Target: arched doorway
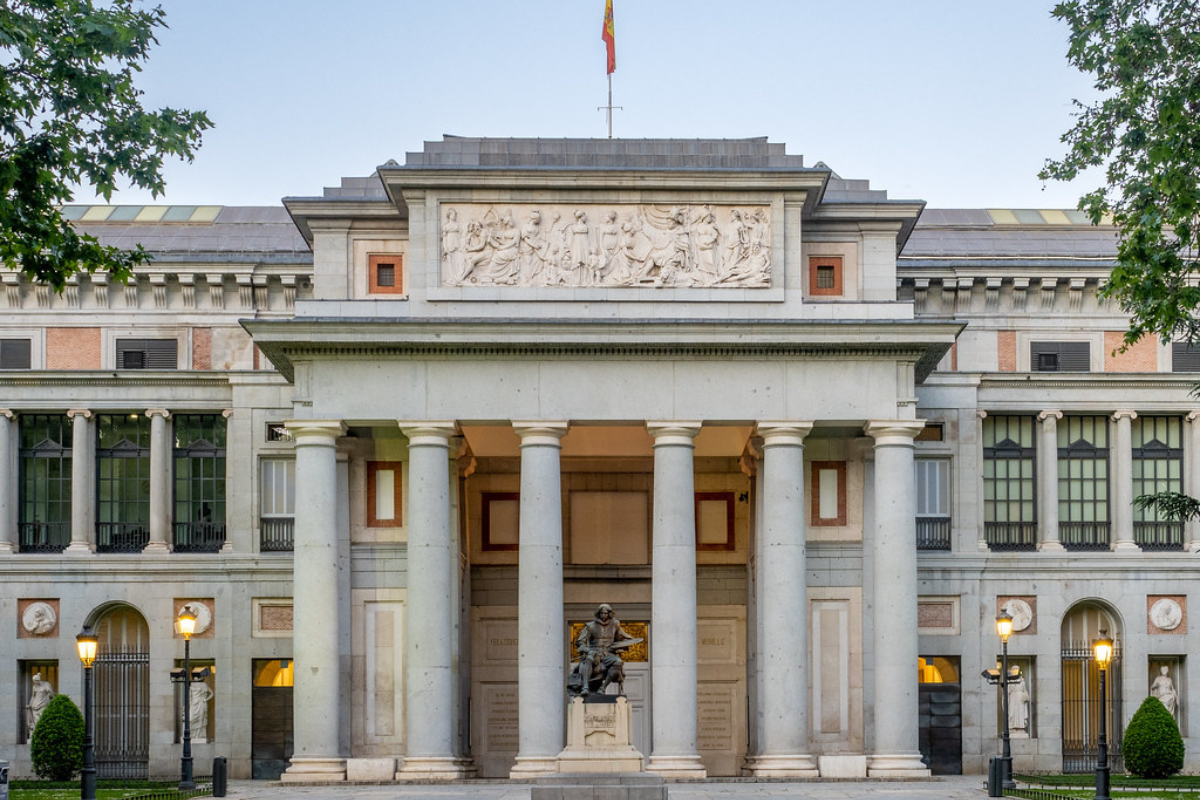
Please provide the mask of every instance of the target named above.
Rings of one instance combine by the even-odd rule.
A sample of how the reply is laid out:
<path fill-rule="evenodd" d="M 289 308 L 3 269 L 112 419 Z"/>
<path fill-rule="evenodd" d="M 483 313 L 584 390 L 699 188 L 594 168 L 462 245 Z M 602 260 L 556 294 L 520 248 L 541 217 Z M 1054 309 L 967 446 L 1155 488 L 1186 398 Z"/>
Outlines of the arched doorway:
<path fill-rule="evenodd" d="M 149 745 L 149 628 L 143 615 L 133 607 L 123 604 L 115 604 L 96 610 L 91 623 L 99 639 L 98 654 L 94 668 L 95 688 L 95 758 L 98 778 L 148 778 Z"/>
<path fill-rule="evenodd" d="M 1064 618 L 1061 634 L 1062 680 L 1062 752 L 1064 773 L 1085 773 L 1096 769 L 1099 730 L 1102 708 L 1107 708 L 1107 735 L 1109 750 L 1109 763 L 1114 771 L 1123 771 L 1122 744 L 1122 630 L 1120 620 L 1115 611 L 1098 601 L 1084 601 L 1071 608 Z M 1104 705 L 1100 692 L 1099 669 L 1094 659 L 1092 645 L 1102 631 L 1114 641 L 1115 648 L 1106 679 L 1108 702 Z"/>

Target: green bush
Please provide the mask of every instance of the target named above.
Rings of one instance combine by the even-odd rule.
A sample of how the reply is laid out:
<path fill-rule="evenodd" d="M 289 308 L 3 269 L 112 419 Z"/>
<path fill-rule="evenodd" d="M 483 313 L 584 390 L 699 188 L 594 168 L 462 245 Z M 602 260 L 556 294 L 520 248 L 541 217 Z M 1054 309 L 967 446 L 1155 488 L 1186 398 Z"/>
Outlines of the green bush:
<path fill-rule="evenodd" d="M 69 697 L 60 693 L 50 701 L 37 723 L 31 741 L 31 758 L 34 771 L 42 779 L 58 781 L 69 781 L 82 770 L 83 755 L 82 750 L 85 731 L 83 715 Z"/>
<path fill-rule="evenodd" d="M 1123 750 L 1125 768 L 1130 774 L 1146 778 L 1161 778 L 1177 774 L 1183 767 L 1185 749 L 1176 721 L 1156 697 L 1148 697 L 1134 715 L 1124 735 Z"/>

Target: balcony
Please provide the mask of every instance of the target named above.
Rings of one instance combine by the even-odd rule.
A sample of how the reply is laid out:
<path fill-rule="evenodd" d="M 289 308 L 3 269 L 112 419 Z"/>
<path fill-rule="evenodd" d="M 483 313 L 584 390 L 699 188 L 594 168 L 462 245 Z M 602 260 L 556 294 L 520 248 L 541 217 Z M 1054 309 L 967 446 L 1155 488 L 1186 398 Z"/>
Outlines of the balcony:
<path fill-rule="evenodd" d="M 1110 549 L 1110 523 L 1106 521 L 1074 522 L 1067 521 L 1060 521 L 1059 526 L 1060 540 L 1065 549 L 1069 551 L 1106 551 Z"/>
<path fill-rule="evenodd" d="M 149 542 L 149 533 L 148 524 L 144 522 L 103 522 L 96 524 L 96 552 L 101 553 L 137 553 L 142 551 Z"/>
<path fill-rule="evenodd" d="M 209 522 L 175 522 L 174 527 L 174 536 L 173 551 L 177 553 L 216 553 L 220 551 L 225 542 L 225 524 Z"/>
<path fill-rule="evenodd" d="M 951 551 L 951 517 L 917 517 L 916 522 L 916 542 L 918 551 Z"/>
<path fill-rule="evenodd" d="M 990 550 L 998 552 L 1013 551 L 1034 551 L 1037 547 L 1037 522 L 985 522 L 985 538 Z"/>
<path fill-rule="evenodd" d="M 1183 523 L 1179 521 L 1134 521 L 1134 541 L 1145 551 L 1182 551 L 1184 547 L 1184 538 Z"/>
<path fill-rule="evenodd" d="M 71 522 L 20 522 L 18 528 L 18 544 L 20 553 L 59 553 L 66 549 L 70 542 L 71 530 Z"/>
<path fill-rule="evenodd" d="M 260 521 L 260 552 L 293 552 L 294 532 L 294 517 L 263 517 Z"/>

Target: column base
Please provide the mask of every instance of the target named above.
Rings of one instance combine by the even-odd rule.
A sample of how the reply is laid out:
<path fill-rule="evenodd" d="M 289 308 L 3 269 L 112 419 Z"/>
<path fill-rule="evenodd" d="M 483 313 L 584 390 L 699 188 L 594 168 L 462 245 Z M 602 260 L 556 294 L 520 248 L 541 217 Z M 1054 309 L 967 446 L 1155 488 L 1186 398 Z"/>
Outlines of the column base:
<path fill-rule="evenodd" d="M 342 782 L 346 781 L 346 761 L 341 758 L 293 757 L 288 768 L 280 777 L 281 783 L 319 783 Z"/>
<path fill-rule="evenodd" d="M 16 548 L 12 544 L 8 542 L 0 542 L 0 554 L 11 554 L 16 552 Z"/>
<path fill-rule="evenodd" d="M 924 765 L 919 752 L 904 754 L 879 754 L 868 756 L 868 778 L 927 778 L 931 776 L 931 771 Z"/>
<path fill-rule="evenodd" d="M 94 552 L 93 548 L 89 543 L 83 542 L 72 542 L 63 550 L 63 554 L 75 556 L 80 555 L 90 555 Z"/>
<path fill-rule="evenodd" d="M 150 541 L 142 550 L 142 554 L 167 554 L 171 552 L 169 545 L 165 542 Z"/>
<path fill-rule="evenodd" d="M 557 774 L 557 756 L 531 756 L 527 757 L 517 756 L 515 766 L 510 770 L 509 779 L 514 780 L 529 780 L 548 775 Z"/>
<path fill-rule="evenodd" d="M 1112 552 L 1135 553 L 1140 553 L 1141 549 L 1133 540 L 1119 540 L 1112 545 Z"/>
<path fill-rule="evenodd" d="M 1067 551 L 1060 541 L 1045 541 L 1038 544 L 1038 550 L 1042 552 L 1063 552 Z"/>
<path fill-rule="evenodd" d="M 707 772 L 698 754 L 692 755 L 668 756 L 652 755 L 647 760 L 645 771 L 658 774 L 665 778 L 686 778 L 703 779 L 707 777 Z"/>
<path fill-rule="evenodd" d="M 816 762 L 811 755 L 803 754 L 784 754 L 782 755 L 759 755 L 748 758 L 742 771 L 746 775 L 758 778 L 813 778 L 820 777 Z"/>
<path fill-rule="evenodd" d="M 476 776 L 476 771 L 472 762 L 468 759 L 453 757 L 413 757 L 405 758 L 402 767 L 395 775 L 396 781 L 407 782 L 432 781 L 448 781 L 468 779 Z"/>

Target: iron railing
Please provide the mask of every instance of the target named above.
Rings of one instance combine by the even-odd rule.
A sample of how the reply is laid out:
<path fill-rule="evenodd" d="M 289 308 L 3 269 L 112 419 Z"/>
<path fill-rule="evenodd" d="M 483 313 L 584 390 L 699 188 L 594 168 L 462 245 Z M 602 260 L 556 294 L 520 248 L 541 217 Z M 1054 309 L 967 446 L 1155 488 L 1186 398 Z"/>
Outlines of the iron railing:
<path fill-rule="evenodd" d="M 1037 522 L 985 522 L 985 539 L 990 549 L 994 551 L 1032 551 L 1037 549 Z"/>
<path fill-rule="evenodd" d="M 1060 521 L 1059 526 L 1060 541 L 1065 549 L 1075 551 L 1090 551 L 1097 550 L 1101 551 L 1110 549 L 1110 523 L 1106 521 L 1076 522 Z"/>
<path fill-rule="evenodd" d="M 917 517 L 916 522 L 916 542 L 918 551 L 951 551 L 951 517 Z"/>
<path fill-rule="evenodd" d="M 202 522 L 175 522 L 174 527 L 174 536 L 173 551 L 179 553 L 215 553 L 220 551 L 225 542 L 226 527 L 224 523 Z"/>
<path fill-rule="evenodd" d="M 1123 743 L 1122 678 L 1122 665 L 1119 648 L 1115 648 L 1107 671 L 1106 682 L 1107 703 L 1099 695 L 1099 670 L 1090 642 L 1065 642 L 1061 652 L 1063 689 L 1062 714 L 1062 741 L 1063 773 L 1085 773 L 1095 771 L 1098 759 L 1098 743 L 1099 721 L 1103 708 L 1106 712 L 1106 736 L 1108 747 L 1108 763 L 1113 773 L 1124 772 L 1122 748 Z"/>
<path fill-rule="evenodd" d="M 149 532 L 147 523 L 137 522 L 132 523 L 109 522 L 96 524 L 97 537 L 96 546 L 97 552 L 106 553 L 126 553 L 141 552 L 149 542 Z"/>
<path fill-rule="evenodd" d="M 71 536 L 71 522 L 20 522 L 18 528 L 18 544 L 20 553 L 60 553 L 69 545 Z"/>
<path fill-rule="evenodd" d="M 149 653 L 102 653 L 95 662 L 95 759 L 98 778 L 146 779 L 148 775 L 150 726 L 149 679 Z"/>
<path fill-rule="evenodd" d="M 1182 521 L 1134 521 L 1134 541 L 1145 551 L 1180 551 L 1184 549 L 1183 531 L 1184 527 Z"/>
<path fill-rule="evenodd" d="M 265 552 L 291 552 L 294 548 L 294 517 L 263 517 L 260 521 L 260 551 Z"/>

